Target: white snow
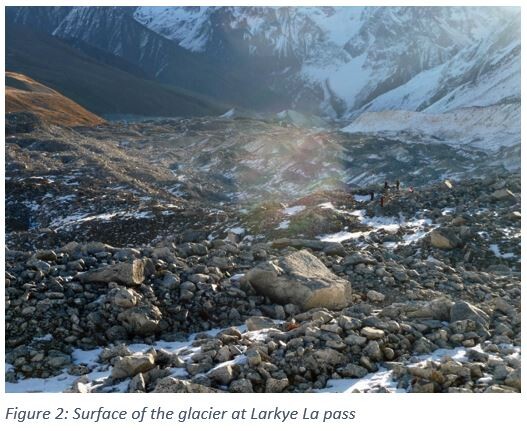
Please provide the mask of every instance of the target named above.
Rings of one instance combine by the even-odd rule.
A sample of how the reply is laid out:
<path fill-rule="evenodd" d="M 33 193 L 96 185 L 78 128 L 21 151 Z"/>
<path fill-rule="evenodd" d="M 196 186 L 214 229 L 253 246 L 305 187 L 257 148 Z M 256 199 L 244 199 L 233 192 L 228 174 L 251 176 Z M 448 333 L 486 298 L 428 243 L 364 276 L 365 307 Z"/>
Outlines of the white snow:
<path fill-rule="evenodd" d="M 54 219 L 50 224 L 50 227 L 57 229 L 63 229 L 76 224 L 80 224 L 91 221 L 97 220 L 104 221 L 108 221 L 114 218 L 129 219 L 147 219 L 153 217 L 152 213 L 145 211 L 118 211 L 110 213 L 103 213 L 91 215 L 79 212 L 63 217 Z"/>
<path fill-rule="evenodd" d="M 471 145 L 480 149 L 495 150 L 505 146 L 511 146 L 519 144 L 520 121 L 520 113 L 519 104 L 508 104 L 504 105 L 494 105 L 486 107 L 476 107 L 459 109 L 443 113 L 436 113 L 390 110 L 379 112 L 367 112 L 362 114 L 342 131 L 350 133 L 374 133 L 395 134 L 403 132 L 409 132 L 438 137 L 455 146 Z"/>
<path fill-rule="evenodd" d="M 387 246 L 392 247 L 398 244 L 408 244 L 417 241 L 427 235 L 428 231 L 424 229 L 428 226 L 432 227 L 432 223 L 431 219 L 425 218 L 418 218 L 407 220 L 402 217 L 388 217 L 380 216 L 368 217 L 365 210 L 357 210 L 349 211 L 336 209 L 330 201 L 319 205 L 320 207 L 334 210 L 334 211 L 348 214 L 356 216 L 361 223 L 370 227 L 369 231 L 358 231 L 354 232 L 348 231 L 348 227 L 345 228 L 346 230 L 336 233 L 323 235 L 318 237 L 321 241 L 332 242 L 342 242 L 351 239 L 355 239 L 363 236 L 367 236 L 372 233 L 381 229 L 390 233 L 395 233 L 401 228 L 411 229 L 415 231 L 404 235 L 402 241 L 395 243 L 385 243 Z"/>
<path fill-rule="evenodd" d="M 498 257 L 506 259 L 510 259 L 515 257 L 517 256 L 513 253 L 501 253 L 499 248 L 498 244 L 490 244 L 489 247 L 490 250 L 494 253 L 496 257 Z"/>
<path fill-rule="evenodd" d="M 5 391 L 9 393 L 48 392 L 62 392 L 70 388 L 79 376 L 70 375 L 66 368 L 59 375 L 47 378 L 37 378 L 19 379 L 17 383 L 6 382 Z M 98 362 L 102 347 L 85 351 L 76 348 L 72 353 L 73 364 L 84 364 L 93 370 L 86 375 L 90 382 L 88 388 L 94 389 L 102 385 L 105 379 L 110 376 L 112 367 Z M 160 340 L 151 345 L 145 344 L 131 344 L 127 346 L 133 354 L 144 352 L 153 347 L 160 348 L 177 353 L 183 361 L 189 360 L 192 355 L 202 349 L 191 345 L 199 333 L 193 333 L 184 341 L 168 341 Z M 255 331 L 247 331 L 246 325 L 241 325 L 236 328 L 246 337 L 252 340 L 264 341 L 268 337 L 268 333 L 275 329 L 266 329 Z M 104 389 L 104 391 L 119 392 L 126 392 L 130 379 L 126 379 L 120 383 Z M 186 370 L 181 368 L 173 368 L 171 376 L 188 377 Z M 227 363 L 243 364 L 246 358 L 242 353 Z M 204 332 L 210 336 L 214 336 L 226 328 L 216 328 Z M 5 364 L 6 372 L 15 370 L 10 363 Z M 283 321 L 274 320 L 278 324 Z"/>
<path fill-rule="evenodd" d="M 354 195 L 354 200 L 358 202 L 366 202 L 371 200 L 371 196 L 369 194 L 367 195 L 356 195 L 358 194 Z"/>
<path fill-rule="evenodd" d="M 292 216 L 302 211 L 306 208 L 304 205 L 299 205 L 291 207 L 290 207 L 283 209 L 283 211 L 286 215 L 291 216 Z"/>
<path fill-rule="evenodd" d="M 237 235 L 243 235 L 245 233 L 245 229 L 242 227 L 233 227 L 228 229 L 228 232 L 231 232 Z"/>
<path fill-rule="evenodd" d="M 326 202 L 326 203 L 319 204 L 319 207 L 327 209 L 335 209 L 334 205 L 330 202 Z"/>
<path fill-rule="evenodd" d="M 37 341 L 51 341 L 53 338 L 52 334 L 49 334 L 49 333 L 45 335 L 40 337 L 36 337 L 32 340 Z"/>
<path fill-rule="evenodd" d="M 401 389 L 398 389 L 395 382 L 392 377 L 392 373 L 393 372 L 381 367 L 377 372 L 368 374 L 362 378 L 328 379 L 326 388 L 322 389 L 316 392 L 343 393 L 350 393 L 354 391 L 364 392 L 370 390 L 375 387 L 381 387 L 386 389 L 390 392 L 405 392 Z"/>
<path fill-rule="evenodd" d="M 277 228 L 278 229 L 288 229 L 290 222 L 290 220 L 284 220 L 286 221 L 282 221 Z"/>
<path fill-rule="evenodd" d="M 363 235 L 368 235 L 369 232 L 360 231 L 356 232 L 341 231 L 336 233 L 319 236 L 318 239 L 325 242 L 342 242 L 351 239 L 355 239 Z"/>
<path fill-rule="evenodd" d="M 218 117 L 222 118 L 233 118 L 235 115 L 235 110 L 236 109 L 232 108 L 223 114 Z"/>
<path fill-rule="evenodd" d="M 393 378 L 393 371 L 380 367 L 378 371 L 371 373 L 360 379 L 357 378 L 333 379 L 328 380 L 326 387 L 316 392 L 331 392 L 338 393 L 358 391 L 363 392 L 370 391 L 377 387 L 383 388 L 390 392 L 405 392 L 403 389 L 397 388 L 397 383 Z M 467 362 L 467 348 L 461 347 L 451 349 L 438 349 L 429 354 L 420 355 L 413 358 L 414 362 L 410 364 L 404 364 L 409 367 L 420 367 L 424 365 L 429 361 L 440 362 L 444 357 L 449 357 L 456 361 L 463 362 Z M 512 353 L 508 356 L 512 358 L 520 358 L 520 346 L 509 346 Z M 477 345 L 472 349 L 482 351 L 481 345 Z M 495 358 L 494 354 L 489 357 Z M 485 378 L 492 376 L 486 376 Z"/>

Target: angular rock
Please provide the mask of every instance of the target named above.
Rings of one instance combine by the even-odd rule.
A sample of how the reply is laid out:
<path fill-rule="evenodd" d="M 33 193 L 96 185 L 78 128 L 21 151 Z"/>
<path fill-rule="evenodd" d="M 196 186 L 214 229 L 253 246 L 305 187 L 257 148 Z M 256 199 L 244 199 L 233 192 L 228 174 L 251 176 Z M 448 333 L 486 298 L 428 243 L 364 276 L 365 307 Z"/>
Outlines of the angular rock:
<path fill-rule="evenodd" d="M 429 302 L 423 305 L 417 309 L 407 313 L 409 318 L 429 318 L 442 321 L 450 321 L 450 311 L 454 303 L 449 299 L 445 297 L 440 297 Z"/>
<path fill-rule="evenodd" d="M 342 266 L 356 265 L 360 263 L 362 263 L 366 265 L 373 265 L 377 264 L 377 262 L 375 258 L 368 254 L 364 253 L 359 253 L 357 252 L 350 255 L 346 256 L 342 262 Z"/>
<path fill-rule="evenodd" d="M 140 299 L 140 295 L 131 289 L 123 288 L 118 288 L 114 296 L 113 300 L 114 304 L 120 307 L 125 308 L 129 308 L 134 307 L 138 303 Z"/>
<path fill-rule="evenodd" d="M 478 308 L 464 301 L 459 301 L 454 304 L 450 310 L 450 322 L 465 320 L 473 320 L 480 323 L 485 326 L 488 326 L 489 322 L 489 317 L 485 312 Z"/>
<path fill-rule="evenodd" d="M 135 376 L 136 374 L 148 371 L 155 366 L 153 354 L 147 353 L 149 354 L 132 355 L 120 358 L 114 364 L 111 374 L 112 378 L 118 379 Z"/>
<path fill-rule="evenodd" d="M 251 393 L 253 392 L 253 388 L 252 384 L 250 380 L 243 378 L 245 379 L 240 379 L 232 381 L 229 387 L 229 391 L 235 393 Z"/>
<path fill-rule="evenodd" d="M 324 307 L 330 309 L 341 309 L 351 304 L 351 286 L 349 282 L 335 275 L 316 257 L 304 249 L 281 258 L 278 266 L 272 263 L 263 264 L 250 270 L 246 275 L 247 280 L 257 293 L 267 297 L 279 304 L 286 304 L 291 303 L 297 305 L 305 310 L 318 307 Z"/>
<path fill-rule="evenodd" d="M 228 385 L 234 378 L 234 368 L 229 364 L 227 365 L 220 365 L 214 368 L 207 373 L 207 376 L 211 379 L 223 385 Z"/>
<path fill-rule="evenodd" d="M 287 378 L 277 379 L 273 378 L 269 378 L 266 382 L 265 391 L 267 393 L 278 393 L 283 392 L 283 390 L 289 386 L 289 382 Z"/>
<path fill-rule="evenodd" d="M 385 295 L 381 293 L 374 290 L 369 290 L 366 295 L 369 300 L 373 302 L 380 302 L 384 301 L 385 297 Z"/>
<path fill-rule="evenodd" d="M 159 309 L 153 305 L 144 305 L 127 309 L 118 315 L 118 319 L 129 332 L 140 335 L 151 335 L 159 330 L 159 323 L 162 315 Z"/>
<path fill-rule="evenodd" d="M 462 245 L 462 241 L 452 230 L 445 228 L 439 228 L 432 231 L 429 236 L 430 238 L 431 245 L 436 248 L 443 249 L 452 249 L 458 247 Z"/>
<path fill-rule="evenodd" d="M 379 345 L 377 341 L 372 340 L 371 339 L 363 350 L 363 354 L 375 361 L 380 361 L 382 358 L 382 352 Z"/>
<path fill-rule="evenodd" d="M 334 243 L 330 243 L 324 247 L 323 252 L 328 256 L 345 256 L 345 250 L 344 246 L 340 243 L 336 242 L 332 242 Z"/>
<path fill-rule="evenodd" d="M 181 380 L 170 376 L 161 379 L 157 381 L 156 385 L 153 391 L 155 393 L 216 393 L 221 391 L 199 384 L 190 382 L 191 381 Z"/>
<path fill-rule="evenodd" d="M 161 283 L 161 286 L 166 289 L 171 290 L 178 287 L 180 284 L 180 278 L 175 274 L 167 272 L 164 277 Z"/>
<path fill-rule="evenodd" d="M 383 330 L 378 329 L 370 327 L 365 327 L 361 329 L 361 334 L 369 340 L 374 340 L 383 338 L 385 334 Z"/>
<path fill-rule="evenodd" d="M 339 374 L 343 377 L 350 378 L 361 378 L 368 374 L 368 370 L 362 366 L 350 363 L 351 364 L 348 364 L 344 367 L 337 370 Z"/>
<path fill-rule="evenodd" d="M 139 259 L 135 259 L 130 263 L 124 262 L 106 266 L 82 273 L 77 274 L 76 278 L 85 283 L 104 283 L 115 282 L 131 286 L 141 284 L 144 280 L 144 262 Z"/>
<path fill-rule="evenodd" d="M 330 348 L 322 349 L 314 352 L 314 355 L 319 362 L 322 363 L 332 365 L 337 365 L 343 363 L 346 359 L 344 355 L 335 350 Z"/>

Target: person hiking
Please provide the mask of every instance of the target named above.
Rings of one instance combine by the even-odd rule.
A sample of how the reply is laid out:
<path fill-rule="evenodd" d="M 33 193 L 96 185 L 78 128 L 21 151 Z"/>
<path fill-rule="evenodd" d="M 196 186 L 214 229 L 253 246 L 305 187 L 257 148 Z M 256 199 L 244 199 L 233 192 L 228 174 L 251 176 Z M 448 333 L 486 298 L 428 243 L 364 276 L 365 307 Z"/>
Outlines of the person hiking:
<path fill-rule="evenodd" d="M 384 189 L 388 189 L 389 187 L 388 183 L 386 180 L 384 183 Z"/>
<path fill-rule="evenodd" d="M 381 195 L 380 200 L 380 204 L 381 208 L 384 207 L 384 195 Z"/>
<path fill-rule="evenodd" d="M 398 179 L 396 182 L 396 189 L 399 190 L 400 188 L 400 182 Z"/>
<path fill-rule="evenodd" d="M 370 191 L 370 201 L 373 201 L 374 199 L 374 191 L 372 191 L 374 190 Z"/>

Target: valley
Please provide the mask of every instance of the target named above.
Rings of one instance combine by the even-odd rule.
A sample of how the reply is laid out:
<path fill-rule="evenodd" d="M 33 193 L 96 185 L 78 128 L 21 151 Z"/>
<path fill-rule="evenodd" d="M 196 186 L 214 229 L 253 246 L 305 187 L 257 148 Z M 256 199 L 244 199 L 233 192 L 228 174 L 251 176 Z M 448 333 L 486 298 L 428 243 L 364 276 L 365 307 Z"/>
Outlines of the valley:
<path fill-rule="evenodd" d="M 520 7 L 34 7 L 6 7 L 5 180 L 5 392 L 122 393 L 274 393 L 371 392 L 500 393 L 521 392 L 521 186 Z M 255 416 L 290 421 L 279 409 L 255 411 Z M 103 410 L 80 410 L 78 414 L 97 419 Z M 341 419 L 353 417 L 354 411 L 333 411 Z M 216 414 L 216 410 L 195 410 L 188 415 Z"/>

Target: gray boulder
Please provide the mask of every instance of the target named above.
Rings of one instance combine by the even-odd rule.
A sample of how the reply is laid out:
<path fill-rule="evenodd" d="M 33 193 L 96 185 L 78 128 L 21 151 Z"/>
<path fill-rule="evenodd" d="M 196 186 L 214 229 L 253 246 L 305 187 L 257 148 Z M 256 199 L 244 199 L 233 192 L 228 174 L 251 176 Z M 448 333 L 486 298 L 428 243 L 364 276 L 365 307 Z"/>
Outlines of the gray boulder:
<path fill-rule="evenodd" d="M 155 363 L 153 355 L 148 353 L 146 354 L 132 355 L 120 358 L 114 363 L 111 374 L 112 378 L 118 379 L 135 376 L 136 374 L 148 371 L 154 367 Z"/>
<path fill-rule="evenodd" d="M 409 318 L 425 318 L 438 320 L 442 321 L 446 321 L 450 320 L 451 313 L 451 309 L 454 303 L 449 299 L 445 297 L 440 297 L 421 305 L 416 309 L 408 312 L 407 314 Z"/>
<path fill-rule="evenodd" d="M 462 246 L 462 242 L 460 238 L 451 229 L 443 228 L 439 228 L 434 230 L 430 233 L 430 241 L 432 246 L 436 248 L 443 249 L 451 249 Z"/>
<path fill-rule="evenodd" d="M 277 265 L 271 262 L 259 265 L 251 270 L 246 274 L 246 279 L 257 293 L 267 297 L 278 304 L 287 304 L 291 303 L 299 306 L 304 310 L 320 307 L 331 309 L 341 309 L 350 305 L 352 292 L 350 283 L 334 274 L 316 257 L 304 249 L 281 258 Z"/>
<path fill-rule="evenodd" d="M 139 259 L 135 259 L 130 263 L 124 262 L 106 266 L 82 273 L 76 275 L 81 282 L 90 283 L 104 283 L 115 282 L 126 285 L 140 285 L 144 279 L 144 262 Z"/>
<path fill-rule="evenodd" d="M 485 312 L 478 308 L 464 301 L 459 301 L 454 304 L 450 310 L 450 321 L 452 322 L 464 320 L 472 320 L 478 322 L 484 326 L 488 326 L 490 318 Z"/>
<path fill-rule="evenodd" d="M 162 315 L 159 309 L 153 305 L 142 305 L 125 310 L 118 315 L 118 319 L 129 332 L 139 335 L 151 335 L 159 331 L 159 323 Z"/>

